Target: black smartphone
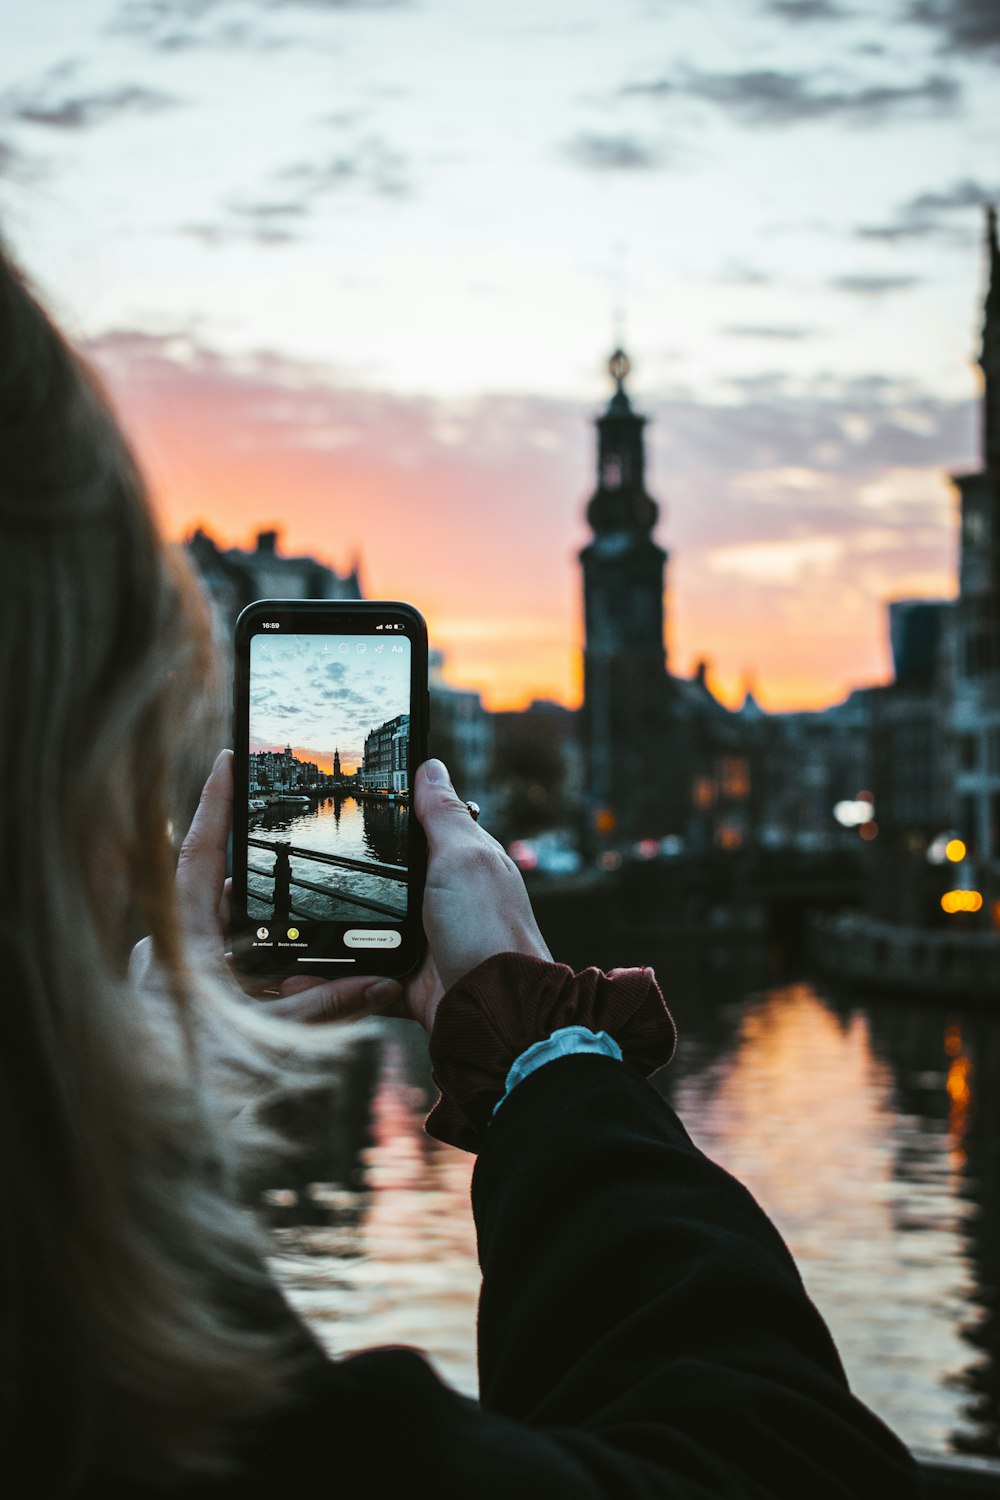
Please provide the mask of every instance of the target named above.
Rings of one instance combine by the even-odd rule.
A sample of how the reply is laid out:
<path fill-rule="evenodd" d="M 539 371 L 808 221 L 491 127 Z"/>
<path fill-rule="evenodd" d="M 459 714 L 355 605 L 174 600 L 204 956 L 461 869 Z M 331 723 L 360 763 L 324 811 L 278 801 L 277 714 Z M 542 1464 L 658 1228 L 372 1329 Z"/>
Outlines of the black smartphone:
<path fill-rule="evenodd" d="M 242 612 L 236 624 L 234 703 L 235 785 L 232 868 L 232 950 L 245 973 L 281 976 L 299 973 L 336 977 L 359 972 L 399 978 L 417 966 L 425 950 L 421 914 L 427 848 L 410 800 L 415 771 L 426 755 L 428 724 L 428 665 L 426 623 L 416 609 L 402 602 L 297 600 L 258 600 Z"/>

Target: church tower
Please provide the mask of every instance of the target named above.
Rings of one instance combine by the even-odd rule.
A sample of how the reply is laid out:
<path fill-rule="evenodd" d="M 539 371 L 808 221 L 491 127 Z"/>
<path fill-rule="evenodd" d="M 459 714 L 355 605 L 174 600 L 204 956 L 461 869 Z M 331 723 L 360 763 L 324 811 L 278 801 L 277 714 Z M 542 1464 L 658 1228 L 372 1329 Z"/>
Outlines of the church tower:
<path fill-rule="evenodd" d="M 598 418 L 598 485 L 586 512 L 594 537 L 581 553 L 585 615 L 583 741 L 589 840 L 598 843 L 602 835 L 619 842 L 667 833 L 665 749 L 667 690 L 664 608 L 666 552 L 651 539 L 659 509 L 646 491 L 644 473 L 644 418 L 634 411 L 624 385 L 630 366 L 626 354 L 618 348 L 608 363 L 616 389 L 604 414 Z"/>
<path fill-rule="evenodd" d="M 335 749 L 333 763 L 333 776 L 335 780 L 339 781 L 342 775 L 340 758 L 339 753 L 339 749 Z"/>

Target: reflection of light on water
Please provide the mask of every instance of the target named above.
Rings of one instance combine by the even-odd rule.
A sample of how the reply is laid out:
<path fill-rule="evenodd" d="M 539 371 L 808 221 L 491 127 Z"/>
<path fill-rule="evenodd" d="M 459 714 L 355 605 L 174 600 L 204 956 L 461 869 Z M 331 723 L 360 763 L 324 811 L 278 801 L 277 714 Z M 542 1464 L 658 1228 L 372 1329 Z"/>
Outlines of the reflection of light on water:
<path fill-rule="evenodd" d="M 971 1064 L 957 1023 L 945 1030 L 945 1066 L 933 1066 L 941 1035 L 926 1013 L 887 1006 L 884 1021 L 859 1009 L 843 1020 L 804 983 L 750 998 L 736 1010 L 736 1045 L 721 1053 L 683 1036 L 670 1093 L 695 1141 L 748 1185 L 781 1229 L 840 1349 L 855 1391 L 914 1445 L 944 1448 L 967 1427 L 967 1373 L 979 1357 L 961 1337 L 978 1302 L 966 1221 L 976 1212 L 966 1175 L 955 1169 L 971 1119 Z M 279 1231 L 281 1279 L 324 1343 L 335 1353 L 378 1344 L 405 1343 L 427 1350 L 438 1370 L 462 1390 L 476 1390 L 474 1331 L 479 1282 L 468 1190 L 473 1158 L 430 1141 L 422 1132 L 424 1094 L 408 1082 L 397 1042 L 387 1044 L 372 1107 L 372 1143 L 364 1155 L 365 1181 L 361 1190 L 314 1182 L 304 1194 L 324 1224 Z M 889 1037 L 900 1091 L 873 1040 L 873 1028 L 882 1046 Z"/>
<path fill-rule="evenodd" d="M 946 1080 L 946 1087 L 949 1100 L 949 1131 L 951 1143 L 950 1157 L 953 1168 L 959 1172 L 967 1161 L 964 1145 L 972 1098 L 971 1084 L 972 1064 L 963 1051 L 960 1025 L 955 1021 L 950 1021 L 946 1027 L 944 1041 L 945 1052 L 951 1060 Z"/>
<path fill-rule="evenodd" d="M 674 1087 L 673 1098 L 694 1139 L 749 1187 L 786 1237 L 812 1296 L 830 1325 L 856 1392 L 913 1443 L 944 1448 L 962 1421 L 963 1396 L 953 1383 L 970 1365 L 970 1352 L 960 1335 L 974 1288 L 961 1229 L 971 1207 L 958 1196 L 949 1150 L 953 1137 L 944 1122 L 905 1113 L 894 1096 L 890 1069 L 874 1054 L 868 1018 L 858 1011 L 843 1023 L 807 985 L 794 985 L 755 999 L 745 1013 L 736 1052 L 712 1069 L 710 1090 L 697 1074 Z M 921 1082 L 939 1092 L 945 1078 L 935 1075 Z"/>
<path fill-rule="evenodd" d="M 385 1049 L 379 1081 L 372 1103 L 372 1145 L 364 1154 L 366 1182 L 360 1192 L 323 1184 L 311 1185 L 310 1198 L 333 1211 L 335 1222 L 325 1226 L 303 1226 L 277 1232 L 281 1251 L 275 1264 L 287 1294 L 327 1348 L 334 1354 L 385 1344 L 410 1344 L 425 1351 L 441 1375 L 465 1393 L 476 1395 L 475 1320 L 480 1280 L 469 1197 L 473 1157 L 433 1141 L 423 1133 L 423 1091 L 406 1086 L 397 1044 L 389 1043 Z"/>

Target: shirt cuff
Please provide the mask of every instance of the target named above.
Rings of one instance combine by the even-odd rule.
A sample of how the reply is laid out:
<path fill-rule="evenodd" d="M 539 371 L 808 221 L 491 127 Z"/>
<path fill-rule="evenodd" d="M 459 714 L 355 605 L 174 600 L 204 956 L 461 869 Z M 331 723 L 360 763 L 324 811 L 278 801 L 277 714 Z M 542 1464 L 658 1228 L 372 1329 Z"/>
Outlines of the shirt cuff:
<path fill-rule="evenodd" d="M 481 1135 L 492 1118 L 495 1105 L 504 1094 L 506 1078 L 515 1060 L 534 1044 L 569 1026 L 605 1032 L 620 1046 L 623 1060 L 645 1076 L 669 1062 L 676 1044 L 676 1029 L 651 969 L 584 970 L 576 974 L 566 966 L 519 953 L 503 953 L 487 959 L 450 988 L 440 1003 L 430 1038 L 432 1073 L 442 1095 L 426 1120 L 426 1129 L 431 1136 L 470 1151 L 478 1150 Z"/>
<path fill-rule="evenodd" d="M 581 1026 L 571 1026 L 558 1029 L 552 1035 L 533 1044 L 516 1058 L 507 1075 L 504 1094 L 493 1109 L 494 1116 L 515 1087 L 545 1064 L 559 1058 L 580 1053 L 586 1053 L 609 1056 L 620 1061 L 622 1057 L 621 1047 L 605 1031 L 595 1032 Z"/>

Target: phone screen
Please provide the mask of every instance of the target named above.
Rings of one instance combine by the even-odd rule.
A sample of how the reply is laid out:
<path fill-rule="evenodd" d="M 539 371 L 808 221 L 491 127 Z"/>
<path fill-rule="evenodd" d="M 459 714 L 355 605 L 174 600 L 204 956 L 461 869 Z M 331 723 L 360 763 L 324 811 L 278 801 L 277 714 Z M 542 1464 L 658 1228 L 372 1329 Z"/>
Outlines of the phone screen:
<path fill-rule="evenodd" d="M 422 953 L 423 838 L 411 810 L 413 772 L 426 752 L 426 634 L 418 612 L 399 604 L 266 601 L 243 613 L 237 628 L 236 732 L 237 762 L 233 865 L 233 950 L 243 967 L 257 973 L 400 974 L 413 967 Z"/>

